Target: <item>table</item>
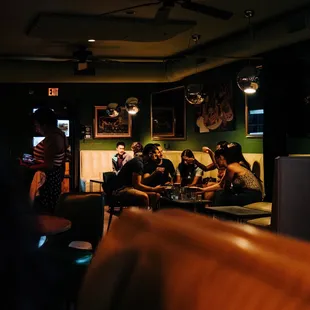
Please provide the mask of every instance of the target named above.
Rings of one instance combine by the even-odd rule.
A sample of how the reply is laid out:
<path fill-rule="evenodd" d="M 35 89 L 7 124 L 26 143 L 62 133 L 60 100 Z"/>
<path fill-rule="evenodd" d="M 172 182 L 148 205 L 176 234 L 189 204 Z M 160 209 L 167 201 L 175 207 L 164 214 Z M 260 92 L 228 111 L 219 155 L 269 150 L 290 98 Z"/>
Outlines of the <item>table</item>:
<path fill-rule="evenodd" d="M 64 232 L 70 229 L 71 227 L 71 221 L 64 218 L 59 217 L 50 215 L 38 215 L 37 218 L 37 232 L 41 235 L 53 235 Z"/>
<path fill-rule="evenodd" d="M 100 188 L 100 192 L 101 192 L 103 191 L 102 186 L 102 185 L 104 182 L 103 180 L 99 179 L 90 179 L 90 192 L 93 192 L 93 183 L 96 183 L 101 185 Z"/>
<path fill-rule="evenodd" d="M 235 220 L 233 221 L 241 222 L 248 221 L 246 220 L 262 217 L 267 217 L 271 215 L 271 212 L 260 210 L 252 209 L 244 207 L 236 206 L 221 206 L 219 207 L 205 207 L 205 211 L 214 217 L 216 217 L 222 219 Z"/>
<path fill-rule="evenodd" d="M 161 197 L 161 201 L 163 201 L 165 205 L 170 204 L 172 204 L 167 206 L 169 206 L 173 205 L 181 208 L 185 206 L 188 206 L 192 208 L 194 212 L 197 212 L 197 207 L 201 205 L 211 204 L 211 200 L 207 200 L 203 199 L 202 200 L 192 199 L 171 199 L 167 197 Z"/>

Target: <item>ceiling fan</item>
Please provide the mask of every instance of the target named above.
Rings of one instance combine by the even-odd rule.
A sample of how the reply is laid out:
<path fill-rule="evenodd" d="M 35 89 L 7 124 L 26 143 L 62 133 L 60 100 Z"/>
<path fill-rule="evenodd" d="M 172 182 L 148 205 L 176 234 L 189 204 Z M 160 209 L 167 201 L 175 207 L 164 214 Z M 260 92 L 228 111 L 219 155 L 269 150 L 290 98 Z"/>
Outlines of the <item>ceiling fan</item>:
<path fill-rule="evenodd" d="M 181 6 L 184 9 L 206 15 L 215 18 L 225 20 L 229 20 L 233 16 L 233 12 L 228 11 L 209 6 L 199 3 L 193 2 L 190 0 L 164 0 L 160 1 L 147 3 L 129 7 L 100 14 L 100 16 L 104 16 L 122 12 L 129 12 L 135 9 L 145 7 L 161 5 L 157 12 L 155 16 L 155 22 L 161 23 L 165 22 L 168 18 L 171 10 L 177 5 Z"/>

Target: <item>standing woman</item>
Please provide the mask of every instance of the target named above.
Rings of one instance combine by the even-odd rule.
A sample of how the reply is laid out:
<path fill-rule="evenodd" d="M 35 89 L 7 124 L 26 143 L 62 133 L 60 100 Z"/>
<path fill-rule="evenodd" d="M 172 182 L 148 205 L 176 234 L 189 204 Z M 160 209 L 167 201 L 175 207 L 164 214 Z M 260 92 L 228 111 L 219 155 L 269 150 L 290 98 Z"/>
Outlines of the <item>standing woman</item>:
<path fill-rule="evenodd" d="M 55 207 L 61 193 L 61 186 L 64 176 L 64 167 L 66 154 L 68 147 L 68 141 L 63 131 L 57 127 L 57 117 L 53 110 L 46 108 L 39 108 L 34 112 L 33 117 L 35 128 L 37 132 L 45 137 L 34 149 L 34 154 L 35 164 L 30 165 L 29 169 L 42 172 L 45 174 L 45 180 L 43 184 L 39 189 L 39 193 L 35 200 L 35 207 L 38 212 L 49 213 L 53 213 Z"/>

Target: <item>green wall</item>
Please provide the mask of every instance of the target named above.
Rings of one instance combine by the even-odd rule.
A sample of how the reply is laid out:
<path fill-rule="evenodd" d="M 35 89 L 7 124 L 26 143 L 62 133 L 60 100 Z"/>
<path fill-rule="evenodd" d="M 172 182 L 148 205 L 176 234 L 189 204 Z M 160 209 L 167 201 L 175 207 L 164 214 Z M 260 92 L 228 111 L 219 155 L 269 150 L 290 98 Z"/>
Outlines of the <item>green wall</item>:
<path fill-rule="evenodd" d="M 63 87 L 74 87 L 79 94 L 78 98 L 81 123 L 86 124 L 92 124 L 95 105 L 105 105 L 111 102 L 121 102 L 130 96 L 135 96 L 142 100 L 141 110 L 133 119 L 133 134 L 132 139 L 123 139 L 129 144 L 134 141 L 140 141 L 144 144 L 151 142 L 150 129 L 150 96 L 152 92 L 170 88 L 181 85 L 186 85 L 194 82 L 205 83 L 216 80 L 222 81 L 227 79 L 232 81 L 234 97 L 234 101 L 236 117 L 236 131 L 222 132 L 201 133 L 195 132 L 195 107 L 188 104 L 186 105 L 187 115 L 187 140 L 183 141 L 158 141 L 163 145 L 169 143 L 171 150 L 181 150 L 188 148 L 198 152 L 204 144 L 214 149 L 216 142 L 222 140 L 235 141 L 240 143 L 243 147 L 244 152 L 255 153 L 262 153 L 262 139 L 258 138 L 246 138 L 245 133 L 245 125 L 244 121 L 245 117 L 245 110 L 244 95 L 237 87 L 235 81 L 236 75 L 240 67 L 235 65 L 216 69 L 199 75 L 190 77 L 180 83 L 168 84 L 92 84 L 70 85 L 63 85 Z M 80 143 L 81 150 L 97 150 L 114 149 L 116 142 L 120 139 L 91 139 Z"/>
<path fill-rule="evenodd" d="M 26 84 L 14 85 L 12 92 L 16 95 L 13 101 L 12 95 L 8 95 L 8 102 L 12 101 L 12 107 L 20 106 L 19 110 L 21 119 L 26 119 L 21 116 L 31 110 L 30 105 L 43 99 L 73 102 L 77 107 L 81 124 L 88 125 L 93 125 L 94 111 L 94 106 L 104 106 L 111 102 L 121 103 L 131 96 L 137 97 L 142 101 L 140 113 L 133 117 L 132 139 L 121 139 L 129 145 L 134 141 L 140 141 L 144 144 L 151 142 L 150 135 L 150 94 L 154 92 L 182 85 L 187 85 L 191 83 L 205 83 L 217 81 L 222 82 L 227 80 L 232 81 L 233 89 L 236 118 L 236 130 L 228 132 L 214 132 L 201 134 L 195 131 L 195 107 L 188 104 L 186 105 L 187 115 L 187 140 L 183 141 L 159 141 L 162 145 L 165 143 L 170 145 L 170 149 L 175 150 L 182 150 L 186 148 L 190 148 L 194 151 L 199 151 L 204 145 L 214 148 L 217 142 L 221 140 L 235 141 L 240 143 L 243 147 L 244 152 L 257 153 L 262 153 L 262 139 L 245 138 L 244 110 L 244 95 L 237 87 L 235 81 L 237 72 L 241 69 L 242 65 L 231 65 L 197 75 L 189 77 L 183 81 L 176 83 L 158 84 L 98 84 L 94 83 L 74 84 Z M 80 150 L 108 150 L 115 149 L 115 144 L 120 139 L 90 139 L 80 142 Z M 50 87 L 59 87 L 59 97 L 52 98 L 47 96 L 47 89 Z M 29 90 L 34 91 L 33 95 L 29 95 Z M 21 142 L 21 134 L 19 130 L 18 135 Z M 28 134 L 25 133 L 25 139 L 29 139 Z M 7 87 L 7 85 L 2 84 L 2 87 Z"/>

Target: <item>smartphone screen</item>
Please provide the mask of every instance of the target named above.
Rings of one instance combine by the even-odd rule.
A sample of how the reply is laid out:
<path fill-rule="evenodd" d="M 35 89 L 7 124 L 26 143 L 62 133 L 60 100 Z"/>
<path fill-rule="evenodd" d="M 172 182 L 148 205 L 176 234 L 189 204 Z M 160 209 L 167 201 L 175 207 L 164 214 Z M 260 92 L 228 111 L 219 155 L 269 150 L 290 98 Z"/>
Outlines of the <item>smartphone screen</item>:
<path fill-rule="evenodd" d="M 32 155 L 30 154 L 23 154 L 22 160 L 24 161 L 22 162 L 30 163 L 34 163 L 34 159 Z"/>

